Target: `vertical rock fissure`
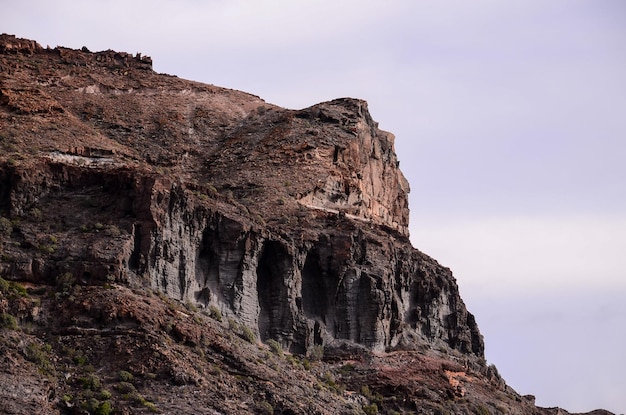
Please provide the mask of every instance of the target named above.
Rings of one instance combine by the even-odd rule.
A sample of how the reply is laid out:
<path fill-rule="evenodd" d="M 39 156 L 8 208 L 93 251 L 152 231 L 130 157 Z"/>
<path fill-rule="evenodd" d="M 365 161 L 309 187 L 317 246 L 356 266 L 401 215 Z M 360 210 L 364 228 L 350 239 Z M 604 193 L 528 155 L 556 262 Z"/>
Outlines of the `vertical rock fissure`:
<path fill-rule="evenodd" d="M 186 261 L 185 252 L 182 250 L 179 251 L 178 266 L 178 273 L 180 292 L 180 299 L 182 300 L 186 298 L 187 290 L 187 280 L 186 265 Z"/>
<path fill-rule="evenodd" d="M 326 314 L 328 310 L 328 295 L 324 272 L 319 265 L 319 261 L 315 253 L 310 253 L 307 257 L 302 272 L 302 306 L 306 317 L 316 320 L 319 320 L 326 325 Z"/>
<path fill-rule="evenodd" d="M 322 239 L 317 246 L 308 252 L 301 274 L 302 278 L 302 307 L 305 317 L 314 321 L 314 344 L 322 344 L 325 334 L 330 334 L 333 338 L 341 329 L 336 322 L 341 320 L 338 314 L 337 304 L 341 304 L 342 299 L 338 298 L 341 294 L 341 278 L 332 265 L 332 259 L 328 250 L 328 240 Z"/>
<path fill-rule="evenodd" d="M 292 334 L 293 322 L 288 299 L 287 281 L 292 270 L 291 257 L 283 245 L 275 241 L 267 241 L 262 249 L 257 268 L 257 287 L 259 306 L 258 330 L 262 342 L 272 338 L 287 344 Z"/>
<path fill-rule="evenodd" d="M 140 267 L 141 247 L 141 232 L 142 228 L 140 224 L 134 224 L 132 229 L 133 237 L 133 249 L 128 262 L 129 268 L 139 274 L 141 273 Z"/>

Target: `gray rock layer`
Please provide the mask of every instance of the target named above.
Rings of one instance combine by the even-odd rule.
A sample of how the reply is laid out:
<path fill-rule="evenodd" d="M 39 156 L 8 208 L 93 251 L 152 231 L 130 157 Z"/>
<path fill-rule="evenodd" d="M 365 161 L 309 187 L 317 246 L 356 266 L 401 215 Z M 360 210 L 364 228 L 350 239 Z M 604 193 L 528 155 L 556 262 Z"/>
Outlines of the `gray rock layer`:
<path fill-rule="evenodd" d="M 13 216 L 25 215 L 33 205 L 41 206 L 46 216 L 51 211 L 71 212 L 80 211 L 85 202 L 85 195 L 93 195 L 85 211 L 94 210 L 94 221 L 101 215 L 108 221 L 119 224 L 118 232 L 69 233 L 51 259 L 23 256 L 3 265 L 5 273 L 19 279 L 39 282 L 52 281 L 68 271 L 88 284 L 110 282 L 147 285 L 174 298 L 204 307 L 218 307 L 224 315 L 237 319 L 252 329 L 261 340 L 275 339 L 292 351 L 304 353 L 314 345 L 346 340 L 377 350 L 399 347 L 447 347 L 466 353 L 483 357 L 483 341 L 473 316 L 466 310 L 451 272 L 412 247 L 404 236 L 344 215 L 303 207 L 299 208 L 315 230 L 306 234 L 273 232 L 243 216 L 226 214 L 220 206 L 204 203 L 190 190 L 170 179 L 126 169 L 93 169 L 46 161 L 38 165 L 33 175 L 33 167 L 7 167 L 0 173 L 4 206 L 9 206 Z M 60 223 L 73 219 L 60 217 Z"/>

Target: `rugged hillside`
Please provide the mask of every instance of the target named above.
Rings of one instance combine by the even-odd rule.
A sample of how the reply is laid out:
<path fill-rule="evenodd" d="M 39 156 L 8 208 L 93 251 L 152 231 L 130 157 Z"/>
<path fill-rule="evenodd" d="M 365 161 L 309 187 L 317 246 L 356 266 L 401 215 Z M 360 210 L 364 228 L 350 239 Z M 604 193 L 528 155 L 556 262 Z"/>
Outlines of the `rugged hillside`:
<path fill-rule="evenodd" d="M 557 414 L 559 410 L 535 408 L 531 397 L 519 397 L 483 359 L 483 341 L 473 316 L 466 310 L 451 272 L 408 243 L 408 184 L 398 167 L 391 134 L 378 129 L 362 100 L 340 99 L 296 111 L 269 105 L 256 96 L 152 72 L 150 58 L 108 51 L 94 53 L 63 48 L 44 49 L 35 42 L 3 34 L 0 38 L 0 260 L 1 363 L 0 411 L 7 413 L 136 413 L 150 411 L 181 414 L 248 413 L 402 413 Z"/>

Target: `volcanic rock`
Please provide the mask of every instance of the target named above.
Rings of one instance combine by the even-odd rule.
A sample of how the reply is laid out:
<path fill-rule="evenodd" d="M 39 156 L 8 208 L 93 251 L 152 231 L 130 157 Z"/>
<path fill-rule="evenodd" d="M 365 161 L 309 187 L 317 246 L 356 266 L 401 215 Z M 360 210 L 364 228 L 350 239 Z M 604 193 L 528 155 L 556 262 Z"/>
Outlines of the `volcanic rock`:
<path fill-rule="evenodd" d="M 377 128 L 365 101 L 345 97 L 300 110 L 282 109 L 250 94 L 154 73 L 151 58 L 117 52 L 43 48 L 33 41 L 2 35 L 0 39 L 0 260 L 3 362 L 0 377 L 16 386 L 0 391 L 0 410 L 11 413 L 106 413 L 108 404 L 119 413 L 138 413 L 147 410 L 181 413 L 372 413 L 376 410 L 428 413 L 548 413 L 516 394 L 485 361 L 483 340 L 473 315 L 467 311 L 451 271 L 411 246 L 408 237 L 408 183 L 399 169 L 391 134 Z"/>

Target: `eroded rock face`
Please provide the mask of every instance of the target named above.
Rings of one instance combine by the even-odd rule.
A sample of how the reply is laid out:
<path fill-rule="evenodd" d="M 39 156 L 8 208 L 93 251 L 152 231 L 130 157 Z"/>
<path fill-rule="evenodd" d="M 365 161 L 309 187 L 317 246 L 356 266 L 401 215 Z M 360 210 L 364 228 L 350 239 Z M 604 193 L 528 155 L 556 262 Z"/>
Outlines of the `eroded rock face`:
<path fill-rule="evenodd" d="M 45 49 L 8 37 L 0 64 L 4 68 L 0 114 L 8 132 L 0 170 L 0 207 L 3 217 L 18 223 L 3 242 L 4 258 L 0 272 L 25 281 L 51 283 L 70 273 L 85 284 L 119 283 L 149 287 L 176 299 L 203 307 L 218 307 L 222 313 L 244 323 L 263 340 L 275 339 L 290 350 L 303 353 L 318 344 L 348 341 L 376 350 L 440 346 L 483 357 L 483 341 L 472 315 L 467 312 L 451 272 L 412 247 L 408 239 L 408 184 L 398 167 L 391 134 L 378 129 L 364 101 L 346 98 L 295 111 L 272 106 L 251 95 L 153 73 L 146 58 L 109 51 L 94 53 L 63 48 Z M 48 67 L 46 82 L 34 82 L 37 65 Z M 27 147 L 30 152 L 11 159 L 12 149 Z M 27 55 L 36 65 L 22 65 L 16 54 Z"/>
<path fill-rule="evenodd" d="M 474 319 L 466 310 L 450 271 L 411 247 L 404 238 L 391 236 L 382 229 L 348 217 L 299 205 L 298 210 L 317 228 L 312 236 L 277 234 L 243 217 L 231 217 L 197 199 L 193 192 L 166 178 L 144 177 L 138 172 L 81 167 L 43 159 L 36 169 L 10 169 L 2 185 L 10 188 L 9 203 L 14 216 L 25 215 L 34 209 L 60 223 L 70 222 L 72 213 L 83 209 L 83 195 L 88 195 L 94 212 L 85 212 L 91 221 L 117 223 L 118 231 L 112 234 L 110 225 L 84 232 L 85 224 L 78 223 L 53 239 L 66 241 L 48 256 L 43 251 L 34 256 L 14 250 L 12 263 L 2 265 L 6 273 L 27 281 L 51 281 L 68 271 L 89 283 L 120 282 L 135 285 L 145 283 L 175 299 L 205 307 L 217 306 L 223 314 L 237 318 L 252 329 L 262 340 L 275 339 L 291 350 L 302 353 L 315 344 L 328 344 L 337 339 L 352 341 L 376 350 L 438 344 L 482 357 L 483 342 Z M 36 227 L 21 230 L 26 246 L 42 245 Z"/>
<path fill-rule="evenodd" d="M 533 397 L 517 395 L 483 359 L 483 341 L 472 315 L 466 310 L 450 270 L 410 246 L 408 238 L 407 184 L 398 167 L 391 134 L 378 130 L 363 101 L 345 98 L 296 111 L 275 107 L 252 95 L 153 73 L 150 58 L 117 52 L 43 48 L 33 41 L 0 34 L 0 386 L 0 412 L 20 414 L 103 413 L 138 413 L 149 409 L 178 414 L 218 413 L 355 413 L 376 408 L 384 413 L 454 413 L 567 414 L 559 408 L 535 408 Z M 251 341 L 252 334 L 269 344 L 272 338 L 295 353 L 324 350 L 324 360 L 285 359 L 276 350 Z M 135 383 L 120 382 L 121 372 L 135 376 Z"/>
<path fill-rule="evenodd" d="M 307 207 L 345 214 L 352 218 L 368 221 L 387 226 L 408 237 L 408 199 L 409 185 L 398 167 L 399 163 L 394 151 L 392 134 L 379 130 L 367 110 L 367 105 L 364 101 L 343 99 L 321 104 L 300 112 L 297 116 L 339 125 L 355 137 L 327 149 L 325 156 L 329 172 L 325 178 L 320 178 L 313 189 L 297 200 Z"/>

